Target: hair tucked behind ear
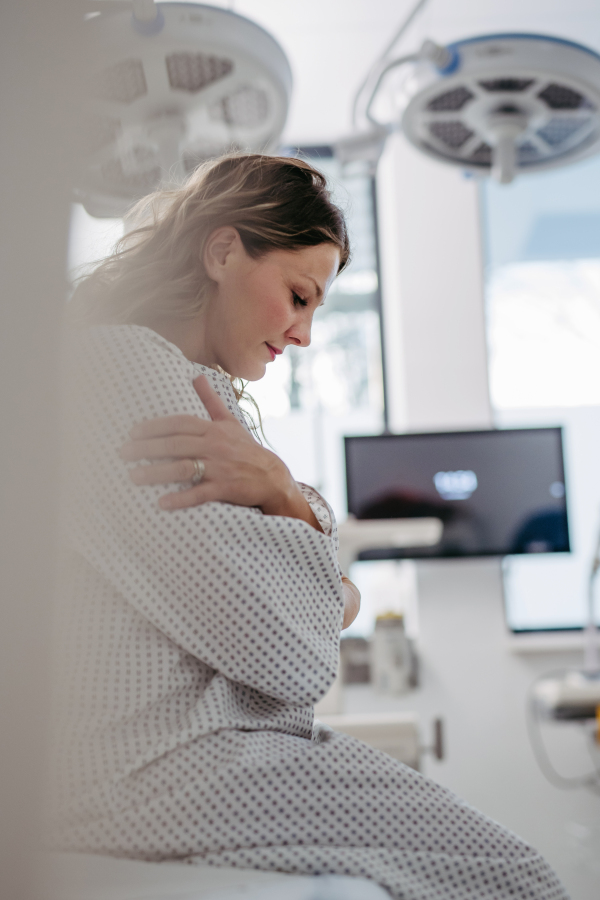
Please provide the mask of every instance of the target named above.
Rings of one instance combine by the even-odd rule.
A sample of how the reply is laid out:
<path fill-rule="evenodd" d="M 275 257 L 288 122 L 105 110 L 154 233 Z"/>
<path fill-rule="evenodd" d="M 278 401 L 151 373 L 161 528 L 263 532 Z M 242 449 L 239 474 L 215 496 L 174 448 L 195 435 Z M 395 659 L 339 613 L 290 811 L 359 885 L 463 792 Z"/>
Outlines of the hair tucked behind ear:
<path fill-rule="evenodd" d="M 181 188 L 157 192 L 145 198 L 131 211 L 128 220 L 134 226 L 119 242 L 113 254 L 80 280 L 70 304 L 69 319 L 76 324 L 127 323 L 152 326 L 165 319 L 194 317 L 202 307 L 211 284 L 204 268 L 203 257 L 207 239 L 216 228 L 227 225 L 237 228 L 247 253 L 256 259 L 273 249 L 296 249 L 328 242 L 340 248 L 340 272 L 349 260 L 349 244 L 344 216 L 332 201 L 324 175 L 304 160 L 255 154 L 232 154 L 201 165 Z"/>

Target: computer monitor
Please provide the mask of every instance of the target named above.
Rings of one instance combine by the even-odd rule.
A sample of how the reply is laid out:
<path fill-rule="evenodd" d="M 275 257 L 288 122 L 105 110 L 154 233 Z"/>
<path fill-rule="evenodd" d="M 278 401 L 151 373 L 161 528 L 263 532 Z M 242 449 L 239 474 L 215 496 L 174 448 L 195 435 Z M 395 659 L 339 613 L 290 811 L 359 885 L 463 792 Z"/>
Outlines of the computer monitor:
<path fill-rule="evenodd" d="M 345 437 L 348 512 L 360 520 L 433 516 L 441 519 L 444 525 L 441 541 L 433 547 L 414 549 L 384 548 L 362 552 L 360 559 L 501 556 L 510 554 L 570 552 L 561 427 Z"/>

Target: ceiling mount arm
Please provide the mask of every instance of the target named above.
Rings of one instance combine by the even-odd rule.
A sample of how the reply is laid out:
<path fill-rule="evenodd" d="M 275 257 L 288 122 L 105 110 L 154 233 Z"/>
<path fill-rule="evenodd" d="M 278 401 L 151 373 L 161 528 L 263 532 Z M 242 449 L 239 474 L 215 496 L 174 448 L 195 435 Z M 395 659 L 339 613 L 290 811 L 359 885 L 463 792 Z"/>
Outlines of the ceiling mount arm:
<path fill-rule="evenodd" d="M 403 21 L 391 39 L 382 51 L 368 71 L 365 77 L 358 88 L 354 98 L 352 109 L 352 128 L 358 127 L 358 107 L 362 96 L 372 80 L 378 77 L 380 68 L 385 65 L 390 53 L 406 32 L 415 19 L 430 0 L 418 0 L 408 15 Z M 370 95 L 373 96 L 374 90 Z M 378 85 L 381 79 L 379 77 Z"/>

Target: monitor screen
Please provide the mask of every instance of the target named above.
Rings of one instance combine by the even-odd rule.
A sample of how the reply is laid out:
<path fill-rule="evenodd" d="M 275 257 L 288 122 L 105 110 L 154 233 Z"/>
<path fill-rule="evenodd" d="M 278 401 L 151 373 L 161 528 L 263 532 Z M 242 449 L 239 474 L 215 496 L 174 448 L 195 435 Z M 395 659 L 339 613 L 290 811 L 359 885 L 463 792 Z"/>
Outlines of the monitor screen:
<path fill-rule="evenodd" d="M 460 432 L 347 437 L 345 442 L 348 512 L 360 519 L 378 519 L 435 516 L 443 521 L 441 541 L 433 547 L 414 549 L 386 549 L 365 551 L 360 558 L 406 558 L 497 555 L 529 553 L 566 552 L 570 549 L 567 514 L 561 428 L 532 428 Z"/>

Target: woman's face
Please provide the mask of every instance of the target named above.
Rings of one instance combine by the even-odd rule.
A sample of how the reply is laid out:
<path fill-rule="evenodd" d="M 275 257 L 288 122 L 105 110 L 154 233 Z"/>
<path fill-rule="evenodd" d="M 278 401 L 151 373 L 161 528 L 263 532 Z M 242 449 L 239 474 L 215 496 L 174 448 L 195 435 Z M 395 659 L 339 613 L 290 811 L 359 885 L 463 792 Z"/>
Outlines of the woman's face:
<path fill-rule="evenodd" d="M 207 273 L 215 285 L 212 295 L 203 313 L 198 334 L 202 344 L 197 360 L 208 365 L 218 364 L 231 375 L 253 381 L 262 378 L 269 363 L 289 345 L 304 347 L 309 346 L 313 313 L 322 303 L 338 271 L 340 256 L 338 248 L 329 242 L 296 250 L 272 250 L 259 259 L 252 259 L 246 252 L 237 231 L 229 226 L 213 232 L 207 245 L 204 260 Z"/>

